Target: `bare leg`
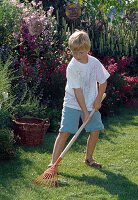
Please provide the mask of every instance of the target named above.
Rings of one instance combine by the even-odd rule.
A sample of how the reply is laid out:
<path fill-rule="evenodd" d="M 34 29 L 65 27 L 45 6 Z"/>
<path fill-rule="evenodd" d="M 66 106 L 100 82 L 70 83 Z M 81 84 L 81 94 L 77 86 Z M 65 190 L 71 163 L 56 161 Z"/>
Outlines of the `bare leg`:
<path fill-rule="evenodd" d="M 99 135 L 99 131 L 92 131 L 94 132 L 90 132 L 90 134 L 88 138 L 87 143 L 86 153 L 85 160 L 90 159 L 88 158 L 92 158 L 95 148 Z"/>
<path fill-rule="evenodd" d="M 54 164 L 60 155 L 63 150 L 65 143 L 68 138 L 70 134 L 71 133 L 67 133 L 61 132 L 63 133 L 59 133 L 56 139 L 53 150 L 52 159 L 51 164 Z"/>
<path fill-rule="evenodd" d="M 92 132 L 91 132 L 88 138 L 87 143 L 86 154 L 85 159 L 85 163 L 90 166 L 93 167 L 98 168 L 102 168 L 102 165 L 98 163 L 95 162 L 92 157 L 94 152 L 95 148 L 99 135 L 99 131 L 94 131 Z"/>

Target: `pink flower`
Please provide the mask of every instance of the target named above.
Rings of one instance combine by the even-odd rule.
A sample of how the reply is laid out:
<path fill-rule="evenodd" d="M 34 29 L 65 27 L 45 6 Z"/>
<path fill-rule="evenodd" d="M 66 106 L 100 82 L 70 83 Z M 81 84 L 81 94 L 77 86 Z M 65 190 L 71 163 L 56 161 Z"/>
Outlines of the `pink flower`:
<path fill-rule="evenodd" d="M 114 57 L 113 59 L 112 57 L 111 62 L 115 62 Z"/>
<path fill-rule="evenodd" d="M 31 3 L 35 8 L 36 4 L 33 0 Z"/>
<path fill-rule="evenodd" d="M 26 8 L 24 8 L 23 11 L 25 13 L 29 10 Z"/>
<path fill-rule="evenodd" d="M 47 11 L 47 15 L 48 17 L 51 16 L 54 9 L 52 6 L 51 6 L 49 10 Z"/>
<path fill-rule="evenodd" d="M 69 36 L 72 34 L 70 32 L 66 32 L 66 35 Z"/>
<path fill-rule="evenodd" d="M 30 68 L 28 68 L 27 71 L 27 73 L 30 73 L 28 74 L 32 73 L 32 69 Z"/>
<path fill-rule="evenodd" d="M 30 62 L 26 62 L 28 63 L 25 65 L 29 66 L 30 64 Z"/>
<path fill-rule="evenodd" d="M 40 69 L 40 72 L 44 73 L 46 72 L 42 69 L 41 71 Z"/>
<path fill-rule="evenodd" d="M 19 8 L 23 8 L 24 7 L 24 3 L 22 3 L 18 5 L 15 5 Z"/>
<path fill-rule="evenodd" d="M 39 1 L 37 5 L 37 6 L 42 5 L 42 1 Z"/>
<path fill-rule="evenodd" d="M 129 83 L 138 83 L 138 78 L 136 77 L 132 77 L 123 75 L 125 76 L 123 76 L 124 80 L 125 80 Z"/>
<path fill-rule="evenodd" d="M 20 41 L 22 42 L 24 40 L 21 36 Z"/>
<path fill-rule="evenodd" d="M 15 39 L 15 35 L 16 36 L 14 32 L 13 31 L 12 35 Z"/>
<path fill-rule="evenodd" d="M 131 58 L 130 56 L 127 60 L 129 61 L 133 59 Z"/>

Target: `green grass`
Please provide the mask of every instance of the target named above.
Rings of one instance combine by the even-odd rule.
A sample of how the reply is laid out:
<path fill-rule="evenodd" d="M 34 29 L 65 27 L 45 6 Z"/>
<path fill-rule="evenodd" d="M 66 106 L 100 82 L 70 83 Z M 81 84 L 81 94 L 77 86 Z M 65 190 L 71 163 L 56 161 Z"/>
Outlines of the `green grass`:
<path fill-rule="evenodd" d="M 60 163 L 58 170 L 60 187 L 58 188 L 47 188 L 33 185 L 33 180 L 38 176 L 43 173 L 50 161 L 54 142 L 57 134 L 51 133 L 46 134 L 43 145 L 36 147 L 18 147 L 18 158 L 11 161 L 0 161 L 0 200 L 81 200 L 91 200 L 134 200 L 138 199 L 138 178 L 137 170 L 138 130 L 137 125 L 138 119 L 137 110 L 129 109 L 129 110 L 122 108 L 117 116 L 104 119 L 104 123 L 107 130 L 101 133 L 96 148 L 94 156 L 97 161 L 103 164 L 103 168 L 99 170 L 87 166 L 83 163 L 85 152 L 86 142 L 88 134 L 82 133 Z"/>

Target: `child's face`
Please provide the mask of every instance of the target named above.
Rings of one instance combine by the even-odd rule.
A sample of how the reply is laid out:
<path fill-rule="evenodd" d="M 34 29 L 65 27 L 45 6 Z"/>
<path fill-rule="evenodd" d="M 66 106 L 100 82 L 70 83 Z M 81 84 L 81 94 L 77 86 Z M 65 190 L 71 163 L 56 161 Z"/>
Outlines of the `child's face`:
<path fill-rule="evenodd" d="M 72 54 L 75 59 L 81 63 L 86 64 L 88 61 L 88 54 L 87 56 L 88 52 L 89 51 L 72 51 Z"/>

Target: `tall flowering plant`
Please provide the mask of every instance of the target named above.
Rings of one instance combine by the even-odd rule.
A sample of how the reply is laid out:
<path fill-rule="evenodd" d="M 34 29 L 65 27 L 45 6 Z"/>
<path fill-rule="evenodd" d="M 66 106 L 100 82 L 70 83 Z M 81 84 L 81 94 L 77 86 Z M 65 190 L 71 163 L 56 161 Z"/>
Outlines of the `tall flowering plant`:
<path fill-rule="evenodd" d="M 57 42 L 56 40 L 57 32 L 56 30 L 57 22 L 53 13 L 54 8 L 51 6 L 47 12 L 43 11 L 42 0 L 37 3 L 33 1 L 25 5 L 24 3 L 20 3 L 16 1 L 10 1 L 15 5 L 22 10 L 22 14 L 19 20 L 19 23 L 14 26 L 15 29 L 13 33 L 12 32 L 13 36 L 16 41 L 18 55 L 18 59 L 15 66 L 18 74 L 20 76 L 19 81 L 20 85 L 18 90 L 20 97 L 24 93 L 24 89 L 27 87 L 32 90 L 33 94 L 38 95 L 41 99 L 44 92 L 46 97 L 49 95 L 50 86 L 51 82 L 51 75 L 55 67 L 54 60 L 56 60 L 56 56 L 55 54 L 57 47 Z M 16 90 L 17 92 L 17 87 Z"/>
<path fill-rule="evenodd" d="M 29 52 L 29 57 L 35 53 L 37 56 L 41 55 L 41 54 L 44 49 L 44 48 L 48 50 L 52 48 L 52 46 L 54 43 L 54 36 L 57 32 L 55 27 L 57 23 L 55 18 L 52 14 L 54 8 L 51 6 L 49 10 L 46 12 L 43 10 L 42 1 L 38 1 L 40 2 L 36 3 L 33 1 L 25 6 L 24 3 L 18 4 L 17 5 L 17 1 L 13 0 L 12 3 L 22 10 L 22 15 L 20 16 L 19 23 L 14 25 L 15 29 L 16 30 L 12 33 L 17 43 L 16 43 L 19 48 L 20 52 L 20 56 L 25 54 L 27 49 Z M 32 30 L 31 28 L 35 22 L 37 26 L 36 29 Z M 40 29 L 40 30 L 39 34 L 37 33 L 38 29 Z"/>

